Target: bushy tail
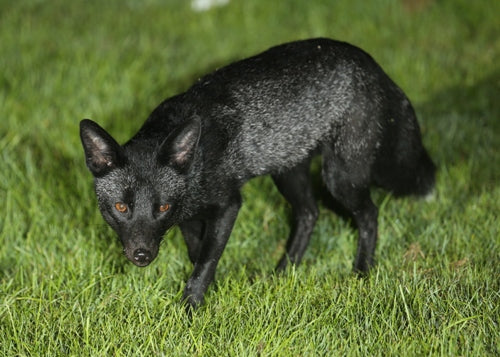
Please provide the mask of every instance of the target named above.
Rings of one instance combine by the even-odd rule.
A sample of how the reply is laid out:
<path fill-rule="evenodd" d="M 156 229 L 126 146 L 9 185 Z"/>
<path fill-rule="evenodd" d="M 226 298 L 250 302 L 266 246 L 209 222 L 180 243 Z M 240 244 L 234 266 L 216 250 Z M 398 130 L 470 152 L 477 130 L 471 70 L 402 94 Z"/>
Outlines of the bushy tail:
<path fill-rule="evenodd" d="M 410 190 L 409 194 L 414 194 L 420 196 L 430 195 L 435 185 L 435 179 L 436 167 L 425 149 L 423 149 L 421 155 L 420 159 L 416 167 L 415 172 L 415 178 L 414 189 Z"/>
<path fill-rule="evenodd" d="M 429 195 L 433 190 L 435 183 L 435 179 L 436 167 L 426 151 L 422 146 L 418 159 L 414 160 L 408 160 L 403 163 L 382 166 L 377 168 L 375 176 L 375 183 L 379 186 L 390 191 L 396 196 L 414 195 L 421 196 Z"/>

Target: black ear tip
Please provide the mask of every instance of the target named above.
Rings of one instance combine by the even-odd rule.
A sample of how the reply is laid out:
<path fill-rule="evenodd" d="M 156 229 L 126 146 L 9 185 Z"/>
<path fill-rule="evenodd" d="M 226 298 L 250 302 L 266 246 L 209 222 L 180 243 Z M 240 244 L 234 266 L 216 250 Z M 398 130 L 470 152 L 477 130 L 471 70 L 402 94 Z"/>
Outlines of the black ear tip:
<path fill-rule="evenodd" d="M 80 130 L 93 127 L 97 127 L 98 125 L 93 121 L 89 119 L 84 119 L 80 121 Z"/>

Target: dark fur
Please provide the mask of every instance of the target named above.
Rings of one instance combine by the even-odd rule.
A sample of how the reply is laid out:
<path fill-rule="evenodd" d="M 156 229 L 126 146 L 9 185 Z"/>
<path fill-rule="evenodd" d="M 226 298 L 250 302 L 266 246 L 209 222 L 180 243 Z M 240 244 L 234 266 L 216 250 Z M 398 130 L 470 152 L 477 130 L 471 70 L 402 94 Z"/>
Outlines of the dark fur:
<path fill-rule="evenodd" d="M 88 167 L 95 177 L 95 187 L 100 209 L 105 219 L 117 232 L 123 244 L 125 254 L 135 265 L 146 266 L 157 256 L 160 241 L 167 229 L 178 224 L 184 236 L 194 268 L 183 295 L 191 307 L 202 303 L 205 291 L 214 278 L 216 267 L 231 232 L 241 204 L 240 187 L 254 176 L 270 174 L 284 197 L 290 202 L 293 212 L 293 224 L 285 254 L 277 266 L 282 270 L 290 262 L 298 265 L 308 244 L 319 211 L 312 193 L 309 165 L 313 155 L 321 154 L 323 159 L 323 178 L 330 192 L 352 215 L 359 231 L 358 249 L 354 265 L 356 271 L 364 273 L 373 265 L 377 234 L 377 210 L 370 197 L 370 185 L 375 184 L 398 194 L 427 194 L 433 188 L 435 167 L 423 146 L 414 111 L 407 97 L 367 53 L 349 44 L 326 39 L 314 39 L 285 44 L 218 70 L 202 78 L 186 92 L 166 100 L 154 110 L 137 134 L 122 147 L 92 120 L 82 120 L 80 132 Z M 121 214 L 115 207 L 116 202 L 128 203 L 128 210 Z M 168 212 L 160 212 L 159 206 L 166 203 L 170 205 Z"/>

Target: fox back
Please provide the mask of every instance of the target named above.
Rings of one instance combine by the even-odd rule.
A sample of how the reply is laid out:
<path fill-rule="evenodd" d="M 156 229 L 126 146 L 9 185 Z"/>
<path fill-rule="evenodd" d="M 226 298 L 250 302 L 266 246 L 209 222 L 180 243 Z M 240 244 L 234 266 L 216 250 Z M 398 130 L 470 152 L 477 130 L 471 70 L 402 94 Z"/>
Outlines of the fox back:
<path fill-rule="evenodd" d="M 359 230 L 358 251 L 354 266 L 356 271 L 364 273 L 372 266 L 377 233 L 377 210 L 370 199 L 369 186 L 375 184 L 398 194 L 427 194 L 433 188 L 435 167 L 422 145 L 419 127 L 411 104 L 403 92 L 367 53 L 352 45 L 327 39 L 313 39 L 280 45 L 253 57 L 228 65 L 202 78 L 185 92 L 164 101 L 153 111 L 137 134 L 121 147 L 102 127 L 89 120 L 81 121 L 81 136 L 88 166 L 95 178 L 95 186 L 101 213 L 120 236 L 126 257 L 139 266 L 146 266 L 156 257 L 160 242 L 166 230 L 175 225 L 180 225 L 194 268 L 185 290 L 185 298 L 191 306 L 198 306 L 214 274 L 215 268 L 229 236 L 241 202 L 239 190 L 244 183 L 255 176 L 270 174 L 281 192 L 292 206 L 294 220 L 286 251 L 278 266 L 281 270 L 290 262 L 298 264 L 307 246 L 317 215 L 308 171 L 311 158 L 320 153 L 323 158 L 323 177 L 330 192 L 353 216 Z"/>

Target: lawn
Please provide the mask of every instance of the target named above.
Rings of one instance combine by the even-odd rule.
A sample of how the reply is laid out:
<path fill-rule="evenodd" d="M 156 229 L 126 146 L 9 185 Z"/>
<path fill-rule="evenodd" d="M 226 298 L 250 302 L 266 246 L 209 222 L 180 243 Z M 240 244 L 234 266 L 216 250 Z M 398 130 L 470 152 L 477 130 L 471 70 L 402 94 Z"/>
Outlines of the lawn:
<path fill-rule="evenodd" d="M 0 355 L 9 356 L 309 356 L 316 355 L 351 356 L 393 355 L 498 356 L 500 352 L 500 33 L 500 1 L 432 0 L 247 1 L 231 0 L 228 5 L 203 12 L 192 11 L 187 0 L 105 1 L 0 1 L 0 320 Z M 243 187 L 244 203 L 204 305 L 189 319 L 179 301 L 191 267 L 181 235 L 175 228 L 164 239 L 158 259 L 145 269 L 135 267 L 125 259 L 115 235 L 100 216 L 78 135 L 79 120 L 90 117 L 108 129 L 121 143 L 129 138 L 161 100 L 184 90 L 202 74 L 282 42 L 317 36 L 336 38 L 356 44 L 370 53 L 411 98 L 418 115 L 426 146 L 439 168 L 433 200 L 397 199 L 375 188 L 372 197 L 380 209 L 377 266 L 367 279 L 356 279 L 351 272 L 357 236 L 349 221 L 321 205 L 320 218 L 302 264 L 279 276 L 272 274 L 288 235 L 289 208 L 268 177 L 255 179 Z"/>

